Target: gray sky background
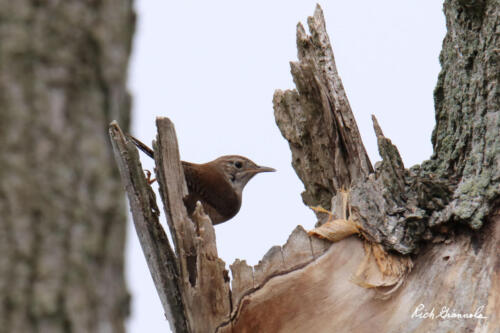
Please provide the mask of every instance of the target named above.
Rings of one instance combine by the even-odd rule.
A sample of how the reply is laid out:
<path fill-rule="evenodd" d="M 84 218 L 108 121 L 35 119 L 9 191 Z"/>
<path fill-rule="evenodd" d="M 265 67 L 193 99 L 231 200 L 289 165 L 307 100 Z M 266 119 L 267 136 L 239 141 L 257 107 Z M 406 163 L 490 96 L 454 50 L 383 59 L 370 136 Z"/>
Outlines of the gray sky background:
<path fill-rule="evenodd" d="M 245 189 L 242 209 L 234 219 L 216 227 L 219 256 L 229 265 L 237 258 L 246 259 L 249 264 L 257 264 L 270 247 L 283 244 L 294 227 L 299 224 L 310 230 L 316 221 L 310 210 L 303 205 L 300 197 L 303 187 L 291 166 L 291 156 L 288 145 L 275 124 L 271 99 L 275 89 L 289 89 L 294 87 L 288 62 L 296 60 L 295 29 L 299 21 L 306 25 L 307 17 L 313 14 L 317 1 L 302 0 L 248 1 L 168 1 L 136 0 L 138 21 L 130 72 L 129 84 L 134 98 L 132 132 L 145 142 L 151 143 L 156 133 L 154 125 L 156 116 L 169 116 L 176 126 L 182 160 L 201 163 L 209 161 L 221 155 L 236 154 L 247 156 L 258 164 L 275 167 L 278 173 L 257 175 Z M 319 1 L 323 9 L 338 68 L 372 164 L 379 160 L 370 114 L 375 114 L 385 134 L 399 149 L 407 168 L 430 157 L 432 150 L 430 139 L 434 123 L 433 91 L 440 68 L 438 58 L 445 31 L 445 24 L 441 1 L 430 0 L 344 1 Z M 128 327 L 130 332 L 168 332 L 169 328 L 133 228 L 130 221 L 127 251 L 127 277 L 132 297 L 132 314 Z M 142 155 L 144 167 L 153 170 L 152 162 Z"/>

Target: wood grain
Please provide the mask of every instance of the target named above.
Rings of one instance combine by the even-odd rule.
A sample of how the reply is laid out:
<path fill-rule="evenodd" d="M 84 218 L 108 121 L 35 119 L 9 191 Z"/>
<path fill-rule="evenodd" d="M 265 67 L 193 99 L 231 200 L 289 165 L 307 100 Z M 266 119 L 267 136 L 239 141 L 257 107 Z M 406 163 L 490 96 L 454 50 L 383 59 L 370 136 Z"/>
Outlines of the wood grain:
<path fill-rule="evenodd" d="M 119 170 L 127 192 L 135 228 L 158 294 L 171 327 L 174 332 L 189 332 L 187 319 L 185 315 L 186 310 L 183 300 L 177 263 L 177 259 L 170 245 L 167 237 L 158 219 L 159 213 L 154 193 L 144 175 L 137 150 L 133 144 L 127 141 L 117 123 L 113 122 L 110 126 L 109 132 Z"/>

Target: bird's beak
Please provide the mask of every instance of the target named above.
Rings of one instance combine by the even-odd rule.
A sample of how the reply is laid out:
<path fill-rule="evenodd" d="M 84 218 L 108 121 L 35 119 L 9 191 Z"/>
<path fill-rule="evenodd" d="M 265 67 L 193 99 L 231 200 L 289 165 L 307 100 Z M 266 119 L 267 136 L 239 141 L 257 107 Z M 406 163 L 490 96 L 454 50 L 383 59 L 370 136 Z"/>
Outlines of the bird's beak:
<path fill-rule="evenodd" d="M 256 169 L 252 169 L 251 171 L 256 174 L 258 173 L 265 172 L 276 172 L 276 169 L 269 167 L 262 166 L 258 166 Z"/>

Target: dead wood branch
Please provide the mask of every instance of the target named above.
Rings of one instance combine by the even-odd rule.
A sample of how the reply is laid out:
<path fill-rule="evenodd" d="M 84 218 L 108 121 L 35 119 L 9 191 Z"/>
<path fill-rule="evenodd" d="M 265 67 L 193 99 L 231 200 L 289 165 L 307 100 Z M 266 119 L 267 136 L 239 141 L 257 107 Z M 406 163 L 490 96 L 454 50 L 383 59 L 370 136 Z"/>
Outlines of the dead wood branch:
<path fill-rule="evenodd" d="M 176 257 L 170 245 L 167 237 L 158 219 L 159 213 L 154 194 L 144 175 L 136 146 L 127 141 L 116 121 L 110 125 L 109 131 L 117 163 L 127 192 L 136 232 L 142 248 L 167 318 L 174 332 L 189 332 L 185 308 L 180 287 L 178 267 Z"/>
<path fill-rule="evenodd" d="M 111 124 L 110 133 L 116 157 L 128 194 L 135 227 L 156 287 L 172 329 L 176 332 L 213 332 L 218 325 L 229 318 L 230 310 L 230 296 L 228 280 L 224 262 L 218 258 L 215 241 L 215 232 L 211 222 L 199 204 L 193 216 L 194 222 L 189 218 L 182 200 L 187 191 L 178 152 L 177 141 L 173 124 L 166 118 L 157 118 L 158 139 L 155 145 L 156 171 L 167 219 L 175 246 L 175 253 L 171 248 L 164 231 L 158 220 L 158 211 L 153 191 L 145 179 L 135 146 L 127 141 L 116 123 Z"/>

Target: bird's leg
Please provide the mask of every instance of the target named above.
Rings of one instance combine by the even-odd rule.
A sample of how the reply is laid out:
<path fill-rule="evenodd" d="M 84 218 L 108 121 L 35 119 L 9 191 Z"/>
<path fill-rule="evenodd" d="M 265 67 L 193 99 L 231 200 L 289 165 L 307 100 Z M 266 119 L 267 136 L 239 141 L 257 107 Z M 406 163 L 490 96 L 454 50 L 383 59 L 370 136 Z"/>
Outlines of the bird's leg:
<path fill-rule="evenodd" d="M 145 144 L 133 136 L 129 134 L 126 134 L 126 137 L 138 148 L 143 152 L 150 157 L 154 159 L 154 151 L 149 147 Z M 148 170 L 144 170 L 146 174 L 148 184 L 150 185 L 156 181 L 156 178 L 151 179 L 151 177 L 152 173 Z"/>
<path fill-rule="evenodd" d="M 152 174 L 149 170 L 145 170 L 147 181 L 149 185 L 150 185 L 156 181 L 156 178 L 151 179 Z"/>

